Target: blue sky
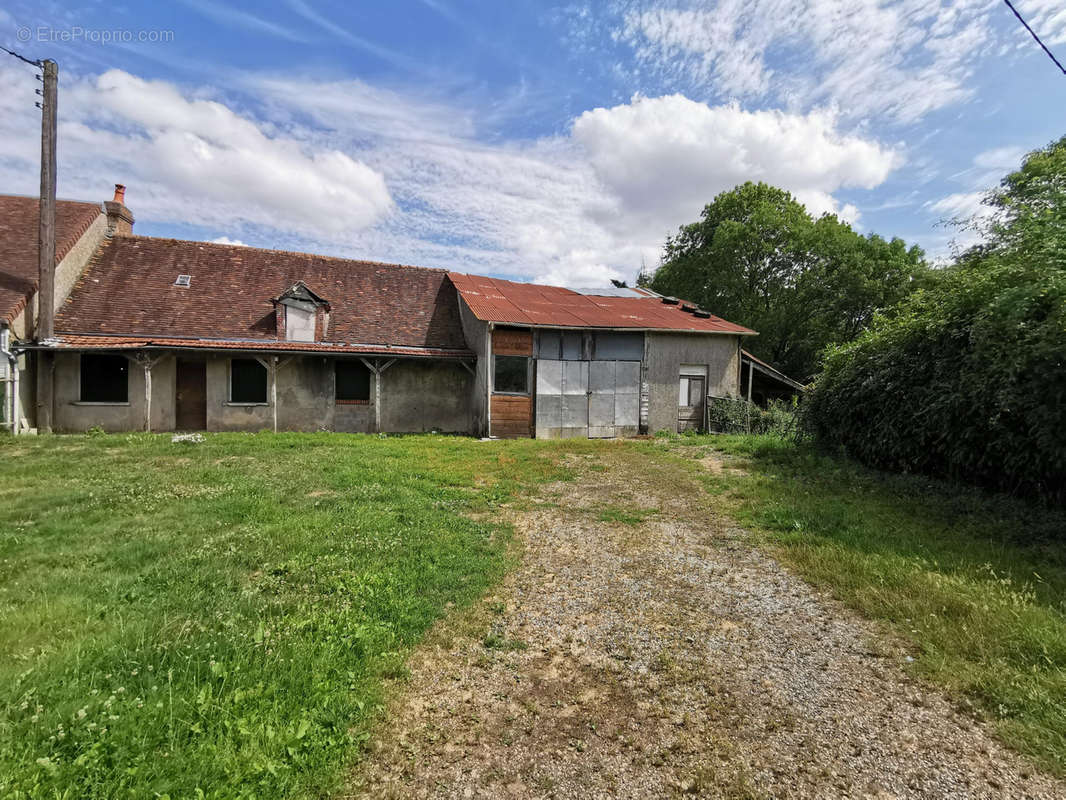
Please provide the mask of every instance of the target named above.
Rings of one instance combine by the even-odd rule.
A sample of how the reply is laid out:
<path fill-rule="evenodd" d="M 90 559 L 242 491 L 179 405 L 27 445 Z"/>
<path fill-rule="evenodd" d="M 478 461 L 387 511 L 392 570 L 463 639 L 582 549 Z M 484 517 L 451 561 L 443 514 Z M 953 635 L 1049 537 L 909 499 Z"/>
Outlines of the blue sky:
<path fill-rule="evenodd" d="M 75 199 L 106 199 L 114 182 L 124 182 L 140 233 L 313 251 L 577 285 L 597 285 L 657 263 L 663 240 L 720 192 L 747 178 L 787 187 L 814 212 L 837 212 L 863 231 L 903 237 L 942 257 L 967 239 L 940 221 L 977 212 L 981 194 L 1032 149 L 1066 133 L 1066 81 L 1000 1 L 751 0 L 570 3 L 401 0 L 385 3 L 290 0 L 276 4 L 182 0 L 166 4 L 15 2 L 0 11 L 0 42 L 35 58 L 54 57 L 61 67 L 59 193 Z M 0 64 L 0 173 L 5 191 L 32 194 L 37 188 L 38 125 L 31 68 L 6 57 Z M 1066 5 L 1059 0 L 1021 0 L 1017 6 L 1050 46 L 1066 57 Z"/>

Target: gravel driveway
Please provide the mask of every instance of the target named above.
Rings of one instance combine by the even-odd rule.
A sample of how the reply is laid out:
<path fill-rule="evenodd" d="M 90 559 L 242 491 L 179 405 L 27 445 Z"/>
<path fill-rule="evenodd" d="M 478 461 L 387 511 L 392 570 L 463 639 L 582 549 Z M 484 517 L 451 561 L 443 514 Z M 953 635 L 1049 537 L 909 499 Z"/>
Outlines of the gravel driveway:
<path fill-rule="evenodd" d="M 545 488 L 529 508 L 514 512 L 520 561 L 485 604 L 440 626 L 410 660 L 411 679 L 400 687 L 376 746 L 352 777 L 351 797 L 636 798 L 686 796 L 741 798 L 1066 797 L 1066 785 L 1034 771 L 1024 760 L 1003 748 L 983 725 L 905 673 L 906 652 L 871 625 L 813 589 L 752 547 L 749 537 L 724 518 L 716 518 L 690 467 L 637 458 L 631 446 L 620 443 L 600 456 L 572 456 L 579 478 Z"/>

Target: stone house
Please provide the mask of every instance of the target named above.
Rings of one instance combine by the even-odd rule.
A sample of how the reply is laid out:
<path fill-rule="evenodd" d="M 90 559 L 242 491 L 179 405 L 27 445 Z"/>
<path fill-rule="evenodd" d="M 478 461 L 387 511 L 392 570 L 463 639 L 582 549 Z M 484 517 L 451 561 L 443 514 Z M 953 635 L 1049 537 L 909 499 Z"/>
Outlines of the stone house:
<path fill-rule="evenodd" d="M 5 227 L 0 230 L 0 314 L 6 359 L 20 379 L 17 394 L 7 393 L 5 419 L 17 430 L 141 430 L 405 432 L 436 431 L 500 437 L 605 437 L 701 427 L 707 395 L 739 396 L 742 340 L 754 332 L 682 302 L 640 289 L 580 290 L 520 283 L 442 270 L 230 245 L 137 236 L 121 188 L 103 208 L 87 203 L 60 203 L 57 250 L 54 336 L 37 336 L 32 321 L 36 283 L 36 199 L 0 198 Z"/>

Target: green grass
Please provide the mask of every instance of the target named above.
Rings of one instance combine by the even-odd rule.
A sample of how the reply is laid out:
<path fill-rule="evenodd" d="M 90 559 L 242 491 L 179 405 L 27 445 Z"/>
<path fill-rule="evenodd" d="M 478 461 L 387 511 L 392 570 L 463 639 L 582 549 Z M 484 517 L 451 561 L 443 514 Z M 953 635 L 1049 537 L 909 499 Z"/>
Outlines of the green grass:
<path fill-rule="evenodd" d="M 632 526 L 640 525 L 647 519 L 658 514 L 659 509 L 635 508 L 626 508 L 608 505 L 602 508 L 597 515 L 597 519 L 602 522 Z"/>
<path fill-rule="evenodd" d="M 777 437 L 701 437 L 703 444 L 737 457 L 748 472 L 725 471 L 705 478 L 717 505 L 763 536 L 772 551 L 811 582 L 824 587 L 867 616 L 887 623 L 912 646 L 916 670 L 993 720 L 1004 741 L 1054 773 L 1066 775 L 1066 513 L 925 479 L 876 472 Z"/>
<path fill-rule="evenodd" d="M 135 435 L 1 439 L 0 450 L 0 798 L 317 797 L 337 786 L 368 737 L 380 709 L 383 678 L 402 675 L 409 649 L 449 607 L 469 604 L 500 576 L 508 560 L 508 530 L 491 511 L 537 483 L 567 476 L 556 460 L 561 448 L 535 442 L 488 442 L 444 437 L 384 438 L 336 435 L 210 435 L 203 444 L 172 444 L 168 436 Z"/>

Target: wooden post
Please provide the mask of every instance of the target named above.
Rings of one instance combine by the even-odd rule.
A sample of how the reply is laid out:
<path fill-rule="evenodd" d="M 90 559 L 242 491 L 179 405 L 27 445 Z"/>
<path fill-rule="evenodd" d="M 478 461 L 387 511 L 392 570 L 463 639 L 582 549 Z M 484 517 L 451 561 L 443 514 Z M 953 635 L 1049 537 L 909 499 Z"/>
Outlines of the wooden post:
<path fill-rule="evenodd" d="M 35 326 L 35 338 L 38 344 L 54 336 L 55 207 L 56 183 L 56 131 L 58 66 L 55 61 L 46 60 L 41 63 L 43 87 L 41 107 L 42 120 L 38 248 L 38 311 Z M 39 351 L 37 362 L 37 427 L 41 433 L 51 433 L 53 424 L 54 354 Z"/>
<path fill-rule="evenodd" d="M 371 371 L 375 379 L 375 399 L 374 404 L 375 408 L 374 412 L 375 422 L 374 428 L 376 433 L 381 433 L 381 376 L 384 371 L 395 362 L 396 359 L 392 359 L 382 364 L 381 359 L 375 359 L 373 363 L 369 359 L 361 358 L 362 363 Z"/>
<path fill-rule="evenodd" d="M 747 397 L 747 404 L 746 413 L 747 417 L 746 426 L 746 433 L 750 434 L 751 428 L 750 424 L 751 418 L 752 390 L 754 371 L 754 362 L 750 360 L 749 361 Z"/>
<path fill-rule="evenodd" d="M 145 432 L 151 432 L 151 409 L 152 387 L 152 369 L 153 363 L 150 356 L 146 356 L 143 363 L 145 379 Z"/>
<path fill-rule="evenodd" d="M 279 359 L 276 355 L 271 358 L 271 396 L 273 427 L 273 431 L 276 435 L 278 431 L 277 389 L 277 385 L 278 363 Z"/>

